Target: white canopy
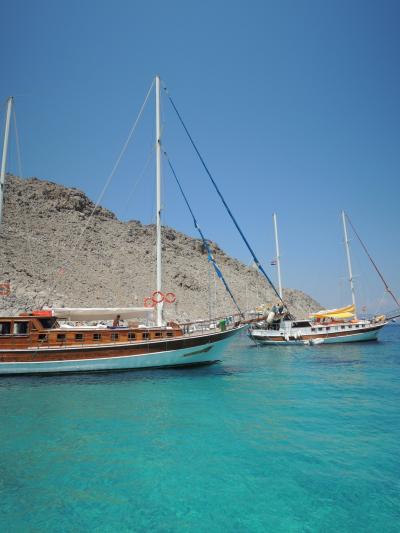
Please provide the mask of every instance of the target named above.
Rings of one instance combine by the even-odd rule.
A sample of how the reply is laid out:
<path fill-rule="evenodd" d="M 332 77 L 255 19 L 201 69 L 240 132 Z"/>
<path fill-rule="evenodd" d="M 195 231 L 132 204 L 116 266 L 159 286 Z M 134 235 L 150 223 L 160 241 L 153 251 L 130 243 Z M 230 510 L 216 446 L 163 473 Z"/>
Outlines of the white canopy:
<path fill-rule="evenodd" d="M 151 319 L 153 314 L 153 308 L 137 307 L 130 307 L 128 308 L 53 308 L 51 309 L 53 316 L 72 321 L 110 320 L 115 319 L 117 315 L 120 315 L 120 319 L 123 320 L 142 317 L 143 318 Z"/>

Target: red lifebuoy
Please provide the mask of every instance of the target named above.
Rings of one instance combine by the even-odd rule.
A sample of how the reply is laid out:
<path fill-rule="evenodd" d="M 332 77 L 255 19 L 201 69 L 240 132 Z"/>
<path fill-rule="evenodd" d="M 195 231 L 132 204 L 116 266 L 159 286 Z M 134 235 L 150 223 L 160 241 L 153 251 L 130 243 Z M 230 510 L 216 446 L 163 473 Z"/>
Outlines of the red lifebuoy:
<path fill-rule="evenodd" d="M 149 308 L 155 307 L 153 306 L 155 305 L 154 303 L 152 299 L 153 298 L 145 298 L 144 301 L 144 307 Z"/>
<path fill-rule="evenodd" d="M 170 292 L 169 292 L 165 294 L 164 299 L 166 303 L 171 304 L 175 302 L 176 300 L 176 295 L 174 293 Z"/>
<path fill-rule="evenodd" d="M 163 302 L 165 297 L 164 295 L 165 294 L 160 291 L 154 291 L 151 298 L 155 305 Z"/>

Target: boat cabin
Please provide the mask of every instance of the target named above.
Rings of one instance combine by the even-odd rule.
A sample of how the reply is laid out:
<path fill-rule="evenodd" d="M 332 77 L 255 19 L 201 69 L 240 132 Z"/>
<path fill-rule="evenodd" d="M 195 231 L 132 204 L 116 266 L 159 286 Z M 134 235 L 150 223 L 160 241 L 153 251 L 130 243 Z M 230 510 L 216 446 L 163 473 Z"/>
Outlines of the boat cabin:
<path fill-rule="evenodd" d="M 179 325 L 175 324 L 160 328 L 154 327 L 136 327 L 87 326 L 61 327 L 57 317 L 52 316 L 39 316 L 34 313 L 23 313 L 15 317 L 0 317 L 0 348 L 52 347 L 108 344 L 150 341 L 182 336 L 183 332 Z"/>

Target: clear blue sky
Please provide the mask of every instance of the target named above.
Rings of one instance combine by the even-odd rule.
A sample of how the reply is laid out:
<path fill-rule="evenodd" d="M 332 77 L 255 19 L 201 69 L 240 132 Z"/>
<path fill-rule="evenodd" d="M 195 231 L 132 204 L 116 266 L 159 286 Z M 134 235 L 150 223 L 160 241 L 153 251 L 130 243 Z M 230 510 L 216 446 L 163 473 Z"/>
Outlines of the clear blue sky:
<path fill-rule="evenodd" d="M 394 289 L 400 294 L 399 210 L 400 130 L 400 3 L 396 1 L 201 1 L 42 1 L 1 2 L 2 31 L 0 35 L 1 101 L 14 94 L 21 141 L 24 177 L 35 176 L 82 189 L 95 200 L 107 178 L 155 74 L 159 73 L 169 88 L 209 166 L 255 250 L 273 275 L 269 262 L 274 255 L 272 211 L 278 212 L 284 285 L 303 289 L 328 307 L 347 303 L 351 298 L 344 281 L 345 261 L 339 213 L 342 208 L 347 210 Z M 249 264 L 250 258 L 201 169 L 167 102 L 163 102 L 165 143 L 205 233 L 228 252 Z M 135 186 L 153 143 L 154 115 L 153 104 L 145 110 L 143 121 L 102 203 L 123 219 L 139 219 L 147 223 L 154 221 L 154 162 Z M 384 291 L 354 239 L 354 268 L 361 302 L 373 312 Z M 193 235 L 191 221 L 165 166 L 165 223 Z M 13 142 L 8 170 L 18 172 Z"/>

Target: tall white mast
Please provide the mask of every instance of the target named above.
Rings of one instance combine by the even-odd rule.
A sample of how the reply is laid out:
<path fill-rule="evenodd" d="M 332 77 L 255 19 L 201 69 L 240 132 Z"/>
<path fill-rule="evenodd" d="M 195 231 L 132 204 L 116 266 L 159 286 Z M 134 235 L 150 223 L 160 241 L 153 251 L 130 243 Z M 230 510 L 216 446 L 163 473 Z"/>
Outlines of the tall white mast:
<path fill-rule="evenodd" d="M 352 304 L 356 307 L 355 293 L 353 277 L 351 261 L 348 236 L 346 221 L 346 216 L 344 211 L 342 211 L 342 217 L 344 233 L 345 245 L 348 267 L 350 287 L 351 288 Z"/>
<path fill-rule="evenodd" d="M 156 261 L 157 265 L 156 274 L 156 290 L 161 292 L 162 286 L 162 257 L 161 234 L 161 123 L 160 100 L 160 78 L 157 74 L 156 79 Z M 157 326 L 161 326 L 163 322 L 162 311 L 162 303 L 156 304 L 156 322 Z"/>
<path fill-rule="evenodd" d="M 8 148 L 9 135 L 11 112 L 13 100 L 13 97 L 9 97 L 7 103 L 7 111 L 6 116 L 5 131 L 3 147 L 0 177 L 0 225 L 2 221 L 3 210 L 4 196 L 4 191 L 5 177 L 7 156 Z"/>
<path fill-rule="evenodd" d="M 278 292 L 281 299 L 283 298 L 282 287 L 281 278 L 280 259 L 279 242 L 278 237 L 277 220 L 276 213 L 273 213 L 274 231 L 275 235 L 276 253 L 277 268 L 278 278 Z"/>

